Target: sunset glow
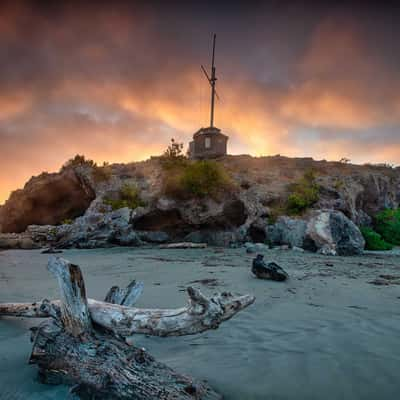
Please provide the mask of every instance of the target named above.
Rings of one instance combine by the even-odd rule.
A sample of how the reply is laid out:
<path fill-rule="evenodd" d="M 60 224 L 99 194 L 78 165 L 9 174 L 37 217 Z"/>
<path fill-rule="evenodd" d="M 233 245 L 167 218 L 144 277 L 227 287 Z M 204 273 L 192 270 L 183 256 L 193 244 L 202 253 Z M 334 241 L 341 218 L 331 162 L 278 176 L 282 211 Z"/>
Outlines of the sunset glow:
<path fill-rule="evenodd" d="M 323 6 L 319 8 L 259 6 L 243 16 L 239 7 L 234 6 L 227 10 L 216 9 L 217 18 L 209 16 L 202 6 L 172 6 L 168 8 L 133 5 L 84 7 L 63 6 L 47 8 L 28 3 L 10 4 L 0 7 L 0 56 L 2 68 L 0 75 L 0 204 L 4 202 L 11 191 L 21 187 L 32 176 L 44 171 L 56 171 L 68 159 L 79 153 L 100 162 L 130 162 L 161 153 L 172 136 L 186 144 L 197 129 L 208 124 L 209 91 L 199 66 L 208 62 L 211 31 L 218 34 L 218 90 L 222 100 L 216 104 L 216 125 L 230 137 L 229 150 L 232 154 L 311 156 L 317 159 L 337 160 L 346 157 L 357 163 L 367 162 L 400 164 L 400 117 L 399 42 L 391 39 L 398 31 L 395 21 L 366 8 L 345 19 L 339 6 Z M 300 23 L 299 13 L 307 17 Z"/>

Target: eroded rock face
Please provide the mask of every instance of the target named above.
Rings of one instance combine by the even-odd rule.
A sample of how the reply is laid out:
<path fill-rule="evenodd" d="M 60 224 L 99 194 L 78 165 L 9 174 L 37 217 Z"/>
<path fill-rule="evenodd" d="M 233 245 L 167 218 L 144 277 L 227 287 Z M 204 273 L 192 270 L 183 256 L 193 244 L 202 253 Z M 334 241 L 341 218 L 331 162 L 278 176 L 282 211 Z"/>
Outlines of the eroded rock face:
<path fill-rule="evenodd" d="M 344 255 L 342 256 L 362 254 L 365 244 L 364 238 L 356 225 L 341 212 L 329 210 L 324 210 L 316 213 L 309 221 L 307 225 L 306 237 L 321 254 L 332 255 Z"/>
<path fill-rule="evenodd" d="M 49 174 L 45 173 L 33 178 L 27 183 L 23 189 L 13 192 L 1 210 L 0 221 L 2 232 L 24 232 L 29 225 L 55 225 L 60 223 L 66 219 L 73 219 L 83 214 L 95 197 L 95 194 L 91 187 L 70 168 L 60 173 Z"/>
<path fill-rule="evenodd" d="M 185 236 L 184 241 L 196 243 L 206 243 L 209 245 L 215 246 L 228 247 L 233 245 L 244 240 L 245 234 L 239 229 L 237 230 L 228 231 L 212 230 L 206 230 L 194 231 Z"/>
<path fill-rule="evenodd" d="M 235 230 L 246 222 L 248 214 L 244 203 L 239 199 L 232 199 L 220 202 L 216 202 L 211 199 L 194 200 L 180 203 L 174 202 L 158 201 L 155 207 L 140 211 L 133 218 L 133 228 L 138 231 L 147 231 L 166 232 L 173 238 L 182 238 L 191 233 L 209 238 L 201 241 L 213 242 L 212 236 L 219 237 L 214 241 L 219 242 L 229 241 L 227 238 L 222 239 L 223 236 L 232 236 L 231 232 Z M 225 234 L 222 232 L 230 232 Z"/>
<path fill-rule="evenodd" d="M 145 212 L 138 216 L 133 218 L 133 226 L 135 230 L 142 231 L 174 231 L 178 229 L 183 229 L 186 224 L 182 217 L 180 210 L 177 208 L 172 208 L 170 209 L 156 209 Z"/>
<path fill-rule="evenodd" d="M 319 208 L 335 209 L 342 212 L 355 223 L 360 226 L 370 225 L 374 216 L 380 211 L 386 208 L 395 208 L 399 206 L 400 202 L 400 174 L 396 169 L 382 168 L 366 166 L 349 166 L 347 171 L 343 171 L 343 175 L 338 174 L 335 176 L 326 175 L 321 178 L 321 198 L 318 204 Z"/>

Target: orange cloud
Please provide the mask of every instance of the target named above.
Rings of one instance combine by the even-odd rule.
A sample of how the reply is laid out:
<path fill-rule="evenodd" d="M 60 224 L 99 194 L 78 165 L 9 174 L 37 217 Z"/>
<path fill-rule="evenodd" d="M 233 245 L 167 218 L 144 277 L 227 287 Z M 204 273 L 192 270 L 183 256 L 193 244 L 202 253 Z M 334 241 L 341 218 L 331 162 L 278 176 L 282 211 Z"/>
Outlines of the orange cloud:
<path fill-rule="evenodd" d="M 0 96 L 0 121 L 13 118 L 20 114 L 24 113 L 32 104 L 32 98 L 29 93 L 19 92 L 10 93 L 4 94 Z"/>
<path fill-rule="evenodd" d="M 34 22 L 37 29 L 29 46 L 10 15 L 4 30 L 3 40 L 18 49 L 23 49 L 0 78 L 0 103 L 0 156 L 4 165 L 0 172 L 0 203 L 5 200 L 11 190 L 20 187 L 32 174 L 56 170 L 69 158 L 80 152 L 99 162 L 130 162 L 161 153 L 172 137 L 187 143 L 195 130 L 208 124 L 209 87 L 199 68 L 200 62 L 181 36 L 169 37 L 172 25 L 168 19 L 163 31 L 153 16 L 119 12 L 75 15 L 70 8 L 59 23 L 40 16 L 40 23 L 29 19 L 29 12 L 24 11 L 24 20 L 29 27 Z M 400 163 L 400 141 L 392 128 L 400 126 L 400 87 L 397 73 L 371 50 L 362 27 L 356 20 L 331 17 L 320 21 L 302 45 L 292 68 L 286 68 L 291 74 L 277 83 L 262 79 L 256 68 L 248 69 L 247 60 L 227 73 L 220 65 L 231 62 L 223 59 L 218 64 L 218 90 L 222 100 L 216 104 L 216 124 L 230 136 L 229 148 L 232 154 L 249 153 L 257 156 L 278 153 L 294 156 L 312 156 L 316 158 L 339 159 L 344 156 L 359 162 L 385 162 Z M 251 41 L 252 45 L 260 47 L 260 55 L 264 52 L 262 35 L 256 32 L 257 41 Z"/>

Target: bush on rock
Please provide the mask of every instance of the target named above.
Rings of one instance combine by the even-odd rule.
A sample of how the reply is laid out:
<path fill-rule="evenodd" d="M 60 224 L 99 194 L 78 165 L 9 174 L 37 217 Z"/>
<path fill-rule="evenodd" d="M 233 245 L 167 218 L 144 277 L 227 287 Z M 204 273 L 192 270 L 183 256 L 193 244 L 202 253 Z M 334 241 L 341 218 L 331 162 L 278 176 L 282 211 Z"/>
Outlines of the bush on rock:
<path fill-rule="evenodd" d="M 375 218 L 375 229 L 382 237 L 385 241 L 394 245 L 400 245 L 400 208 L 395 209 L 387 209 L 377 214 Z"/>
<path fill-rule="evenodd" d="M 316 177 L 314 171 L 310 170 L 309 169 L 299 181 L 292 186 L 292 192 L 288 197 L 286 206 L 287 212 L 291 215 L 298 215 L 300 214 L 313 205 L 319 200 L 319 185 L 315 181 Z"/>
<path fill-rule="evenodd" d="M 127 207 L 131 209 L 134 209 L 140 206 L 145 206 L 144 202 L 141 200 L 139 191 L 137 187 L 133 185 L 124 184 L 119 191 L 118 198 L 114 199 L 115 198 L 106 197 L 104 200 L 104 204 L 111 206 L 113 210 L 121 209 L 122 208 Z"/>
<path fill-rule="evenodd" d="M 389 243 L 385 241 L 379 233 L 375 232 L 372 228 L 366 227 L 361 227 L 360 230 L 365 240 L 365 249 L 368 250 L 382 251 L 387 250 L 391 250 L 393 246 Z"/>
<path fill-rule="evenodd" d="M 174 198 L 186 199 L 195 198 L 202 198 L 208 196 L 215 198 L 225 191 L 230 190 L 233 186 L 232 182 L 228 174 L 223 167 L 223 166 L 215 161 L 206 160 L 196 161 L 180 165 L 178 168 L 170 169 L 166 172 L 166 177 L 164 187 L 164 192 L 168 195 Z"/>

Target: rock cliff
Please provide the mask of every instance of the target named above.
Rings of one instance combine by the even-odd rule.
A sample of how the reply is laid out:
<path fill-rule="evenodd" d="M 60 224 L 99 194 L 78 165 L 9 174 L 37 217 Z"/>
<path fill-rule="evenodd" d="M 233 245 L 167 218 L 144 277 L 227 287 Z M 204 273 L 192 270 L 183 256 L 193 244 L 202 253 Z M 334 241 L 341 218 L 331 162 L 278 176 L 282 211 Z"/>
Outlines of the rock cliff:
<path fill-rule="evenodd" d="M 56 174 L 43 174 L 30 180 L 23 189 L 13 193 L 0 212 L 0 223 L 3 232 L 29 232 L 35 243 L 43 243 L 50 240 L 57 245 L 83 247 L 95 247 L 103 245 L 134 245 L 146 242 L 158 243 L 179 240 L 203 242 L 219 245 L 242 243 L 248 240 L 276 245 L 283 244 L 317 250 L 324 247 L 327 252 L 339 249 L 338 253 L 354 253 L 353 248 L 363 246 L 357 226 L 370 224 L 374 215 L 386 207 L 398 207 L 400 202 L 400 169 L 383 166 L 345 164 L 338 162 L 317 161 L 307 158 L 228 156 L 218 160 L 231 177 L 234 185 L 233 190 L 220 193 L 219 198 L 183 199 L 166 196 L 162 186 L 168 172 L 163 169 L 158 158 L 136 163 L 110 165 L 108 179 L 96 179 L 94 172 L 84 168 L 68 168 Z M 295 185 L 311 169 L 319 189 L 318 201 L 298 216 L 285 217 L 283 207 Z M 105 200 L 116 197 L 125 184 L 137 188 L 142 204 L 133 210 L 113 211 Z M 349 240 L 338 234 L 338 229 L 347 230 L 352 236 Z M 315 214 L 320 209 L 328 213 L 318 219 Z M 77 218 L 75 222 L 62 225 L 62 220 Z M 309 223 L 319 221 L 314 231 Z M 321 228 L 320 220 L 329 221 Z M 335 243 L 328 244 L 324 242 L 333 238 Z M 47 228 L 36 225 L 52 225 Z"/>

